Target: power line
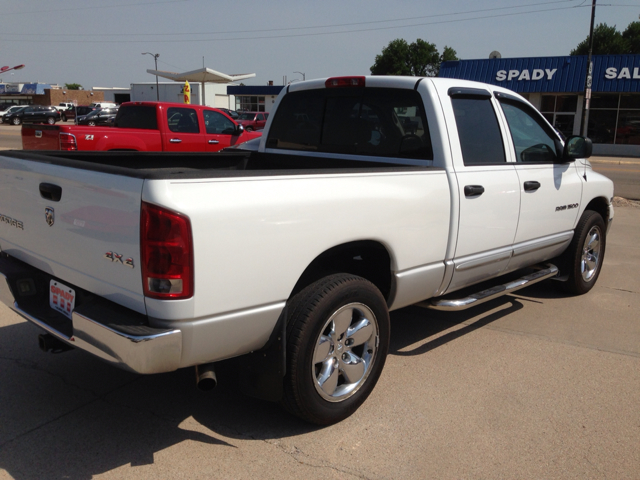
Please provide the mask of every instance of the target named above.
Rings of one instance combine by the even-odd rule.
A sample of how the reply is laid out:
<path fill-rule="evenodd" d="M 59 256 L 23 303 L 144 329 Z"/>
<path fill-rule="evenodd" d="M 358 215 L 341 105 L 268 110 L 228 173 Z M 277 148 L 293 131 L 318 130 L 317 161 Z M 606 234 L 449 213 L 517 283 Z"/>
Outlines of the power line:
<path fill-rule="evenodd" d="M 570 6 L 568 7 L 561 7 L 522 12 L 518 12 L 493 15 L 480 16 L 468 18 L 447 20 L 381 27 L 362 29 L 341 31 L 306 33 L 280 35 L 222 38 L 193 39 L 179 40 L 181 39 L 162 40 L 151 40 L 147 39 L 141 40 L 82 40 L 82 43 L 108 43 L 112 44 L 121 43 L 147 43 L 151 41 L 155 43 L 192 43 L 233 41 L 244 40 L 257 40 L 287 38 L 331 35 L 348 34 L 364 32 L 385 30 L 454 23 L 467 21 L 533 14 L 555 11 L 573 9 L 577 6 Z M 18 41 L 22 43 L 75 43 L 79 40 L 52 40 L 48 38 L 45 40 L 37 40 L 23 39 L 17 40 L 12 38 L 3 41 L 7 42 Z M 32 37 L 38 34 L 32 34 Z"/>
<path fill-rule="evenodd" d="M 171 33 L 131 33 L 123 35 L 136 36 L 171 36 L 194 35 L 214 35 L 252 33 L 261 33 L 312 29 L 327 28 L 334 28 L 395 22 L 413 20 L 465 15 L 488 12 L 554 4 L 575 2 L 581 0 L 554 0 L 552 1 L 531 3 L 513 6 L 498 7 L 458 12 L 391 19 L 349 23 L 309 26 L 243 30 L 218 31 Z M 59 36 L 63 37 L 84 36 L 94 37 L 99 36 L 113 36 L 113 33 L 100 34 L 92 33 L 88 34 L 66 33 L 47 33 L 47 36 Z M 12 35 L 23 36 L 33 36 L 33 33 L 12 33 Z M 573 7 L 580 7 L 587 0 L 582 0 L 582 3 Z"/>
<path fill-rule="evenodd" d="M 191 0 L 161 0 L 157 1 L 153 1 L 136 3 L 128 3 L 94 6 L 89 6 L 48 10 L 40 10 L 28 12 L 7 12 L 3 11 L 2 15 L 5 17 L 11 15 L 29 15 L 45 13 L 51 13 L 69 11 L 74 11 L 96 9 L 104 9 L 116 7 L 130 7 L 150 5 L 159 4 L 174 3 L 190 1 Z"/>

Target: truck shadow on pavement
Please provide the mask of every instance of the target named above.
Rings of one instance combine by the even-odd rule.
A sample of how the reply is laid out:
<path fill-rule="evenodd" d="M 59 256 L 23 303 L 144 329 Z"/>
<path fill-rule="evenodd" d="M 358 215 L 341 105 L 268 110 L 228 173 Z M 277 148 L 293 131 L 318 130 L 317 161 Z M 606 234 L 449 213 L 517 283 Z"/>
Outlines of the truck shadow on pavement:
<path fill-rule="evenodd" d="M 195 450 L 210 457 L 210 464 L 215 468 L 214 456 L 228 454 L 245 441 L 262 441 L 281 449 L 279 439 L 306 434 L 320 429 L 292 417 L 277 405 L 244 396 L 234 384 L 233 372 L 219 370 L 220 386 L 212 393 L 202 393 L 195 388 L 195 373 L 190 369 L 150 376 L 140 376 L 116 369 L 85 353 L 76 350 L 57 355 L 45 354 L 38 350 L 36 339 L 38 329 L 24 322 L 0 328 L 0 426 L 0 467 L 15 479 L 50 478 L 87 479 L 123 466 L 151 465 L 164 450 L 185 442 L 183 447 L 188 454 L 183 460 L 188 468 L 190 451 Z M 411 306 L 392 313 L 392 334 L 390 355 L 412 356 L 421 355 L 523 308 L 522 302 L 510 295 L 468 310 L 451 314 Z"/>

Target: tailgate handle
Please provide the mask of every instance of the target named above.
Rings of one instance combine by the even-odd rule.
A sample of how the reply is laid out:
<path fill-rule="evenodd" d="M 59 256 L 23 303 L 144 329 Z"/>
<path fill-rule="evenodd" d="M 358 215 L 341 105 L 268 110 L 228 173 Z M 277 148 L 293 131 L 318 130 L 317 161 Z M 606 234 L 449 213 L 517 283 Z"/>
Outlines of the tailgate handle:
<path fill-rule="evenodd" d="M 40 183 L 39 188 L 40 194 L 42 198 L 52 201 L 56 202 L 60 201 L 62 193 L 62 188 L 56 185 L 48 183 Z"/>

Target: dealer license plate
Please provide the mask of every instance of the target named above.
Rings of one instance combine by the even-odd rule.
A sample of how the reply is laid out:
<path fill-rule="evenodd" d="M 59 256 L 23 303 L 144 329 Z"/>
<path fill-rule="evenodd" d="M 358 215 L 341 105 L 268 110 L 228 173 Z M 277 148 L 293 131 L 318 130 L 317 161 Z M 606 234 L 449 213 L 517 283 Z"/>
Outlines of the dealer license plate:
<path fill-rule="evenodd" d="M 71 319 L 75 304 L 75 291 L 71 288 L 55 280 L 50 280 L 50 307 Z"/>

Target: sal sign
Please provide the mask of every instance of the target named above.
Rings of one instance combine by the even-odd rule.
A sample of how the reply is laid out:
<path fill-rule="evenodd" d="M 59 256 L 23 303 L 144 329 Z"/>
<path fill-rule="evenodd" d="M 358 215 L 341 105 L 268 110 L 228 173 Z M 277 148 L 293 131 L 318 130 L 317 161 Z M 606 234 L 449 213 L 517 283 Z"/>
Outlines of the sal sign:
<path fill-rule="evenodd" d="M 620 69 L 620 71 L 614 67 L 608 67 L 605 72 L 605 79 L 640 79 L 640 69 L 637 67 L 633 68 L 633 73 L 631 73 L 630 68 L 625 67 Z"/>
<path fill-rule="evenodd" d="M 496 81 L 511 81 L 515 79 L 516 81 L 531 80 L 536 81 L 541 79 L 552 80 L 558 69 L 533 69 L 532 71 L 525 69 L 521 71 L 517 70 L 499 70 L 496 74 Z"/>

